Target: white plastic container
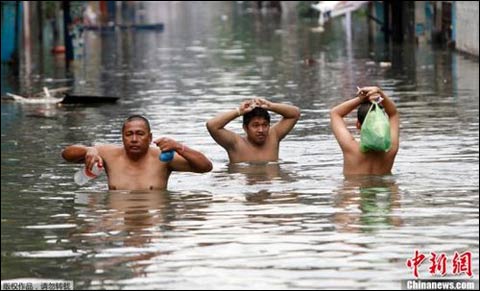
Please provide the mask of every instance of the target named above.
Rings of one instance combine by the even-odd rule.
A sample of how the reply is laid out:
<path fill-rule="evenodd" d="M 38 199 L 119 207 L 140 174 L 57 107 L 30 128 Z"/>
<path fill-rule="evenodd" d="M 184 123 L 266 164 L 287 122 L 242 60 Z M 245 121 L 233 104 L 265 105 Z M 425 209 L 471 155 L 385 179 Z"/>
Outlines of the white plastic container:
<path fill-rule="evenodd" d="M 74 178 L 75 183 L 80 186 L 85 184 L 89 181 L 96 178 L 102 173 L 103 169 L 103 167 L 99 167 L 97 162 L 96 162 L 92 168 L 92 171 L 87 170 L 85 166 L 80 170 L 75 173 Z"/>

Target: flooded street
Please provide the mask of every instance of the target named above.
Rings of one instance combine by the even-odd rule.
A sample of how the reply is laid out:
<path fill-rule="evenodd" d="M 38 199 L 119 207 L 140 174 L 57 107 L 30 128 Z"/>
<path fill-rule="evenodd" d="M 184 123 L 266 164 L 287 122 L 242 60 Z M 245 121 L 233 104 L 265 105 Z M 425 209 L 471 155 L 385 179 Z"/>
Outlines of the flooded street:
<path fill-rule="evenodd" d="M 72 75 L 65 76 L 62 66 L 52 57 L 47 58 L 45 66 L 19 79 L 2 75 L 2 96 L 31 86 L 39 91 L 44 84 L 50 87 L 72 85 L 76 93 L 122 97 L 118 103 L 96 106 L 64 106 L 15 103 L 1 100 L 1 220 L 2 280 L 17 279 L 73 280 L 77 289 L 401 289 L 400 280 L 414 278 L 406 263 L 417 250 L 425 254 L 445 253 L 450 260 L 455 253 L 471 252 L 474 279 L 479 278 L 479 62 L 447 49 L 408 45 L 387 47 L 379 40 L 373 46 L 367 40 L 367 21 L 360 15 L 354 15 L 351 41 L 347 38 L 341 17 L 329 22 L 324 33 L 315 32 L 316 23 L 296 19 L 287 13 L 282 15 L 251 13 L 235 2 L 148 2 L 146 20 L 165 23 L 164 31 L 85 32 L 84 57 L 75 64 Z M 66 163 L 60 156 L 61 150 L 68 144 L 121 143 L 122 121 L 131 114 L 143 114 L 150 119 L 154 139 L 165 135 L 202 152 L 213 161 L 213 171 L 207 174 L 173 173 L 166 192 L 138 192 L 108 191 L 105 175 L 81 188 L 74 183 L 73 175 L 82 165 Z M 400 115 L 400 147 L 391 176 L 344 179 L 342 153 L 330 129 L 329 109 L 355 95 L 356 86 L 378 85 L 395 101 Z M 275 102 L 288 102 L 301 108 L 302 116 L 294 129 L 280 144 L 280 162 L 266 165 L 228 164 L 228 155 L 209 135 L 204 123 L 220 112 L 233 109 L 252 96 L 260 96 Z M 421 278 L 430 279 L 428 258 L 419 270 Z M 230 123 L 228 128 L 242 134 L 241 118 Z M 356 132 L 354 114 L 347 119 L 350 130 Z M 453 276 L 450 268 L 446 277 L 465 279 L 465 275 Z"/>

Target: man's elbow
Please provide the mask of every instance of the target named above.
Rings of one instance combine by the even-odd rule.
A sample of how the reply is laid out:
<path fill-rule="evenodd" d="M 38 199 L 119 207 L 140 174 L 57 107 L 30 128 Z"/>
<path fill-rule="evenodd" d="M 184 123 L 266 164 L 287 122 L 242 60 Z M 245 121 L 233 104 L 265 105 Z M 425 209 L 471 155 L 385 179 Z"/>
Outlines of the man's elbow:
<path fill-rule="evenodd" d="M 69 162 L 79 163 L 84 161 L 84 153 L 80 152 L 77 145 L 71 145 L 66 147 L 62 150 L 61 155 L 63 159 Z"/>
<path fill-rule="evenodd" d="M 395 118 L 399 118 L 399 114 L 396 108 L 394 108 L 388 113 L 386 113 L 390 116 L 388 117 Z"/>
<path fill-rule="evenodd" d="M 293 118 L 296 120 L 299 120 L 301 116 L 301 112 L 299 108 L 297 107 L 295 107 L 294 114 Z"/>
<path fill-rule="evenodd" d="M 208 120 L 206 123 L 206 127 L 207 129 L 210 133 L 212 132 L 214 127 L 213 124 L 212 120 Z"/>
<path fill-rule="evenodd" d="M 212 171 L 213 167 L 213 165 L 209 160 L 209 162 L 206 167 L 205 170 L 205 172 L 209 172 Z"/>
<path fill-rule="evenodd" d="M 335 107 L 330 110 L 330 127 L 334 128 L 333 127 L 337 124 L 340 124 L 341 120 L 343 120 L 343 116 L 341 115 L 336 107 Z"/>
<path fill-rule="evenodd" d="M 330 109 L 330 119 L 332 120 L 334 117 L 335 116 L 339 115 L 338 114 L 336 107 L 334 107 Z"/>
<path fill-rule="evenodd" d="M 213 166 L 211 162 L 209 160 L 208 162 L 203 164 L 202 166 L 197 169 L 197 172 L 200 173 L 205 173 L 210 172 L 213 168 Z"/>
<path fill-rule="evenodd" d="M 71 156 L 69 151 L 69 147 L 66 147 L 66 148 L 62 150 L 61 155 L 63 159 L 70 162 L 72 161 Z"/>
<path fill-rule="evenodd" d="M 67 159 L 65 155 L 65 150 L 66 149 L 62 150 L 61 155 L 64 160 L 68 160 Z"/>

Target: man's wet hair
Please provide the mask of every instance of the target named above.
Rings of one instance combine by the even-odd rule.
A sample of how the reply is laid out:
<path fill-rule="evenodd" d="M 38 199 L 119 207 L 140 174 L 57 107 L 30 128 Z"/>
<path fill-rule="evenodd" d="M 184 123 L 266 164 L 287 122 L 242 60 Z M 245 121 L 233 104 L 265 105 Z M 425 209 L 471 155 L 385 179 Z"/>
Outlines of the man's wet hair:
<path fill-rule="evenodd" d="M 127 118 L 124 122 L 122 128 L 122 132 L 123 134 L 124 130 L 126 123 L 127 123 L 133 120 L 140 120 L 144 121 L 144 122 L 147 126 L 148 131 L 150 134 L 151 130 L 150 123 L 148 119 L 145 117 L 141 115 L 135 114 L 137 115 L 132 115 Z"/>
<path fill-rule="evenodd" d="M 259 117 L 263 118 L 267 120 L 268 124 L 270 124 L 270 115 L 266 109 L 259 107 L 255 107 L 254 109 L 247 113 L 243 115 L 243 125 L 246 126 L 247 126 L 254 117 Z"/>

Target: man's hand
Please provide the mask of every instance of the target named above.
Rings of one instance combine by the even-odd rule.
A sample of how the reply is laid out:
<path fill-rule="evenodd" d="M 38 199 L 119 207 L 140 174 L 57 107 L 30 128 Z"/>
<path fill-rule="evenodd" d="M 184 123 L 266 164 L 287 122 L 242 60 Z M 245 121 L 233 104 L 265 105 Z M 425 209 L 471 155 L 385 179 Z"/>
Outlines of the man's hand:
<path fill-rule="evenodd" d="M 85 165 L 87 169 L 91 171 L 93 167 L 93 166 L 97 162 L 99 167 L 103 167 L 103 161 L 97 149 L 93 147 L 89 147 L 85 155 Z"/>
<path fill-rule="evenodd" d="M 159 138 L 153 141 L 159 148 L 162 152 L 164 151 L 168 151 L 173 150 L 177 151 L 177 152 L 183 148 L 181 144 L 172 139 L 164 137 L 160 138 Z"/>
<path fill-rule="evenodd" d="M 162 152 L 165 151 L 175 150 L 178 154 L 178 157 L 176 154 L 173 160 L 168 163 L 169 168 L 174 171 L 187 171 L 199 173 L 210 172 L 213 166 L 211 162 L 201 153 L 175 141 L 175 140 L 169 138 L 163 137 L 164 138 L 159 138 L 153 141 L 160 149 Z"/>
<path fill-rule="evenodd" d="M 254 101 L 255 106 L 263 108 L 267 110 L 271 109 L 273 103 L 263 98 L 255 98 Z"/>
<path fill-rule="evenodd" d="M 382 90 L 378 87 L 374 86 L 368 86 L 370 87 L 366 87 L 358 88 L 357 95 L 361 100 L 363 103 L 367 100 L 372 101 L 377 101 L 379 97 L 380 97 L 384 98 L 384 94 Z"/>
<path fill-rule="evenodd" d="M 272 106 L 273 103 L 263 98 L 260 98 L 256 97 L 256 98 L 248 100 L 245 101 L 241 103 L 240 107 L 238 109 L 239 115 L 243 115 L 251 111 L 256 107 L 264 108 L 266 110 L 270 110 Z"/>
<path fill-rule="evenodd" d="M 243 101 L 237 111 L 238 111 L 239 115 L 243 115 L 251 111 L 256 107 L 255 105 L 255 101 L 256 100 L 253 99 L 249 100 Z"/>

